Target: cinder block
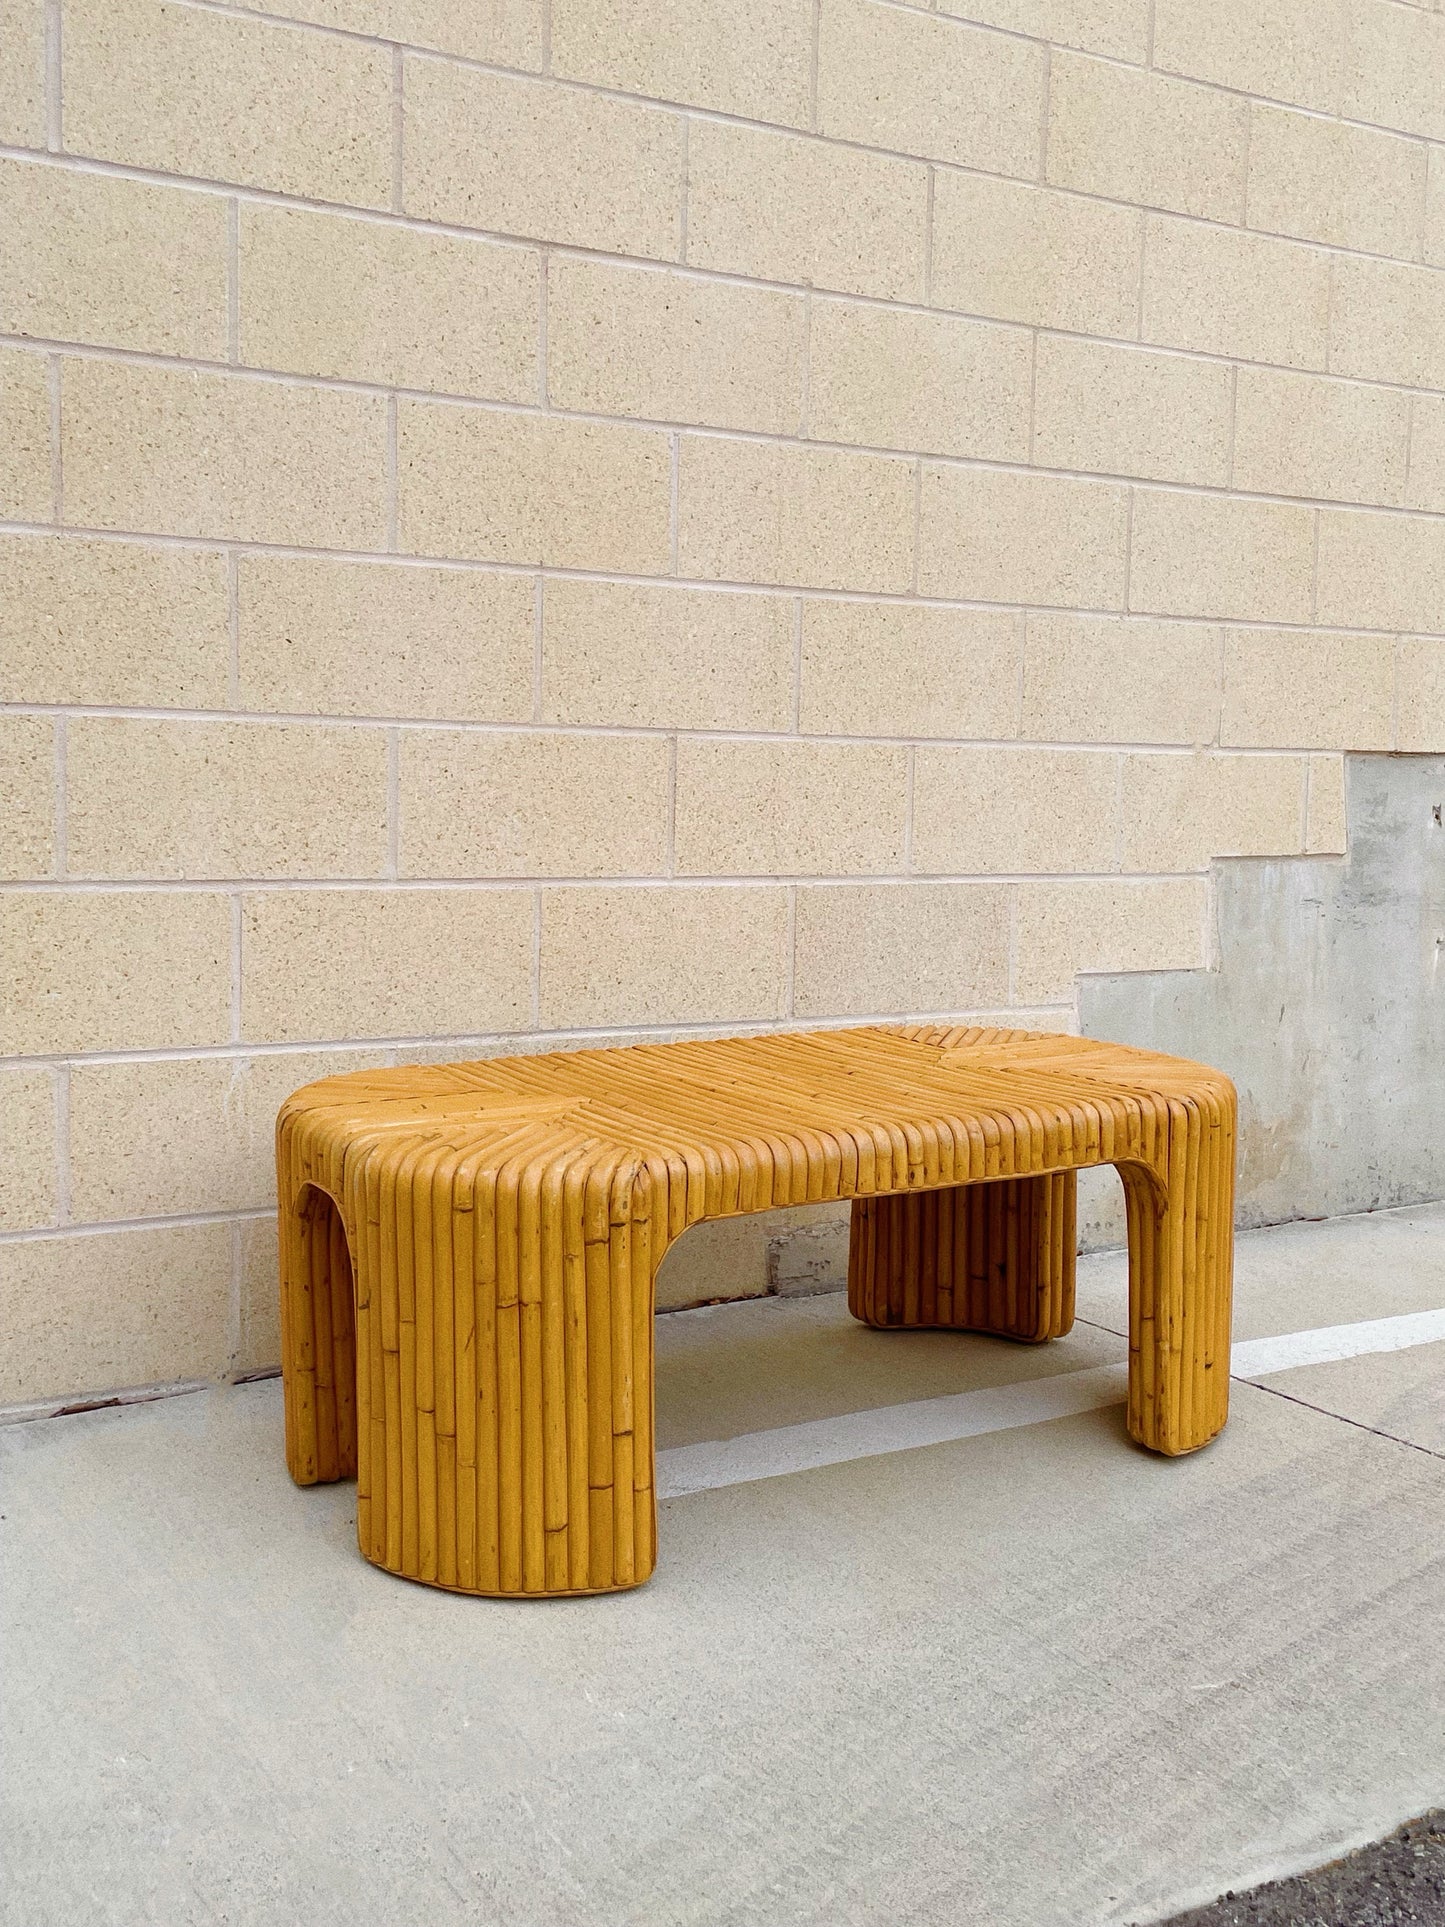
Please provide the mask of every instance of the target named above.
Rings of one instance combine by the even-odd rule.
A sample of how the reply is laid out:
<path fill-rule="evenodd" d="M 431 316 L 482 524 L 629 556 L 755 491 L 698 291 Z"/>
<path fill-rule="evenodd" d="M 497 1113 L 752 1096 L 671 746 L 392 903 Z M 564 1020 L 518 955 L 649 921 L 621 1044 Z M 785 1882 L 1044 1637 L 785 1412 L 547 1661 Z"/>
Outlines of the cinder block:
<path fill-rule="evenodd" d="M 1424 259 L 1434 266 L 1445 266 L 1445 146 L 1432 146 L 1429 151 L 1424 241 Z"/>
<path fill-rule="evenodd" d="M 809 599 L 803 604 L 801 728 L 807 734 L 958 738 L 1009 738 L 1015 733 L 1021 621 L 1015 613 L 858 601 Z"/>
<path fill-rule="evenodd" d="M 66 520 L 78 526 L 359 549 L 383 547 L 387 403 L 381 397 L 240 376 L 86 359 L 69 359 L 62 370 L 62 437 Z"/>
<path fill-rule="evenodd" d="M 1427 150 L 1417 142 L 1343 122 L 1257 102 L 1252 105 L 1249 156 L 1248 223 L 1251 227 L 1410 260 L 1418 257 Z"/>
<path fill-rule="evenodd" d="M 279 1371 L 281 1355 L 278 1236 L 275 1218 L 244 1221 L 238 1230 L 241 1245 L 237 1344 L 227 1363 L 229 1373 L 239 1376 Z"/>
<path fill-rule="evenodd" d="M 682 119 L 672 112 L 554 84 L 408 56 L 405 66 L 404 204 L 407 212 L 423 218 L 542 240 L 661 259 L 677 259 L 680 244 L 683 167 Z"/>
<path fill-rule="evenodd" d="M 365 1038 L 452 1037 L 522 1029 L 530 1018 L 534 893 L 523 889 L 271 890 L 247 894 L 243 901 L 242 1030 L 248 1040 L 275 1042 Z"/>
<path fill-rule="evenodd" d="M 972 875 L 1108 871 L 1115 865 L 1117 758 L 1111 752 L 1016 748 L 921 748 L 916 753 L 913 810 L 912 866 L 915 872 Z"/>
<path fill-rule="evenodd" d="M 1331 626 L 1426 632 L 1439 631 L 1445 600 L 1445 519 L 1326 508 L 1320 511 L 1318 620 Z"/>
<path fill-rule="evenodd" d="M 1218 725 L 1220 698 L 1220 631 L 1210 625 L 1032 611 L 1028 617 L 1024 651 L 1021 736 L 1041 741 L 1188 744 L 1213 741 Z"/>
<path fill-rule="evenodd" d="M 1397 730 L 1395 746 L 1402 751 L 1445 752 L 1445 638 L 1438 636 L 1407 636 L 1399 639 L 1397 662 Z"/>
<path fill-rule="evenodd" d="M 412 553 L 647 574 L 666 573 L 670 567 L 671 453 L 666 433 L 629 426 L 404 400 L 398 410 L 399 527 L 401 548 Z"/>
<path fill-rule="evenodd" d="M 1145 224 L 1142 335 L 1148 343 L 1294 367 L 1323 369 L 1326 365 L 1330 256 L 1300 243 L 1223 227 L 1208 226 L 1163 216 L 1148 216 Z"/>
<path fill-rule="evenodd" d="M 902 867 L 907 796 L 907 754 L 901 747 L 797 741 L 750 742 L 684 739 L 678 743 L 676 787 L 676 862 L 678 875 L 736 875 L 821 876 L 896 872 Z"/>
<path fill-rule="evenodd" d="M 1445 276 L 1435 269 L 1342 254 L 1333 260 L 1334 290 L 1331 310 L 1329 367 L 1333 373 L 1438 390 L 1445 389 Z"/>
<path fill-rule="evenodd" d="M 872 0 L 822 0 L 818 32 L 818 126 L 823 135 L 1033 180 L 1038 176 L 1045 88 L 1045 50 L 1030 41 L 982 31 L 963 22 L 874 4 Z"/>
<path fill-rule="evenodd" d="M 771 886 L 660 888 L 636 887 L 544 889 L 542 893 L 540 1022 L 545 1029 L 698 1023 L 717 1024 L 777 1020 L 784 1016 L 788 949 L 788 891 Z"/>
<path fill-rule="evenodd" d="M 474 0 L 257 0 L 256 10 L 476 60 L 524 70 L 539 70 L 543 59 L 545 0 L 506 0 L 504 5 L 477 5 Z"/>
<path fill-rule="evenodd" d="M 924 594 L 951 598 L 1123 608 L 1128 516 L 1128 490 L 1105 482 L 925 464 L 922 481 L 920 533 L 919 586 Z"/>
<path fill-rule="evenodd" d="M 1028 460 L 1032 343 L 1024 331 L 944 315 L 817 299 L 812 306 L 809 358 L 808 432 L 818 440 L 1016 462 Z"/>
<path fill-rule="evenodd" d="M 13 1067 L 0 1069 L 0 1230 L 36 1229 L 55 1222 L 58 1212 L 56 1104 L 56 1073 L 46 1067 Z"/>
<path fill-rule="evenodd" d="M 497 721 L 528 721 L 532 712 L 535 590 L 529 577 L 467 569 L 243 554 L 238 563 L 240 703 L 247 709 L 288 713 Z"/>
<path fill-rule="evenodd" d="M 1381 0 L 1359 0 L 1350 10 L 1344 60 L 1342 111 L 1349 118 L 1440 141 L 1445 140 L 1445 17 L 1421 8 L 1383 4 Z"/>
<path fill-rule="evenodd" d="M 776 124 L 803 126 L 808 122 L 813 9 L 810 0 L 551 0 L 551 73 L 661 100 L 680 102 Z"/>
<path fill-rule="evenodd" d="M 19 1056 L 220 1044 L 230 1032 L 231 920 L 229 900 L 221 892 L 13 892 L 0 898 L 0 1050 Z"/>
<path fill-rule="evenodd" d="M 635 725 L 658 728 L 785 730 L 791 720 L 794 674 L 794 602 L 780 596 L 555 578 L 544 585 L 542 717 L 553 723 Z"/>
<path fill-rule="evenodd" d="M 0 0 L 0 140 L 25 147 L 44 148 L 46 137 L 45 62 L 45 0 Z"/>
<path fill-rule="evenodd" d="M 1233 747 L 1379 750 L 1391 748 L 1394 698 L 1394 638 L 1325 631 L 1259 629 L 1251 627 L 1226 632 L 1223 709 L 1220 742 Z"/>
<path fill-rule="evenodd" d="M 407 730 L 401 734 L 400 775 L 400 874 L 411 877 L 660 876 L 666 869 L 669 744 L 662 736 L 636 736 Z"/>
<path fill-rule="evenodd" d="M 533 250 L 320 212 L 260 204 L 243 206 L 240 218 L 240 355 L 251 366 L 502 400 L 533 402 L 537 396 L 541 262 Z"/>
<path fill-rule="evenodd" d="M 941 0 L 937 10 L 1028 35 L 1063 46 L 1078 48 L 1142 65 L 1146 59 L 1149 45 L 1151 0 Z"/>
<path fill-rule="evenodd" d="M 1123 759 L 1122 798 L 1123 869 L 1130 871 L 1159 872 L 1202 871 L 1215 857 L 1300 854 L 1304 847 L 1305 756 L 1204 753 L 1128 754 Z"/>
<path fill-rule="evenodd" d="M 1052 55 L 1049 84 L 1049 128 L 1046 177 L 1054 185 L 1233 224 L 1243 219 L 1249 129 L 1248 104 L 1227 93 L 1139 68 L 1059 50 Z"/>
<path fill-rule="evenodd" d="M 1213 81 L 1240 91 L 1333 114 L 1341 109 L 1344 32 L 1352 0 L 1207 0 L 1157 0 L 1152 61 L 1160 69 Z"/>
<path fill-rule="evenodd" d="M 554 256 L 549 265 L 547 340 L 548 392 L 553 404 L 580 411 L 791 434 L 797 433 L 802 411 L 806 317 L 803 296 L 582 259 Z"/>
<path fill-rule="evenodd" d="M 1228 484 L 1232 372 L 1226 364 L 1063 336 L 1038 338 L 1035 386 L 1033 459 L 1041 465 L 1216 486 Z"/>
<path fill-rule="evenodd" d="M 1344 758 L 1339 755 L 1312 755 L 1309 760 L 1306 848 L 1308 854 L 1345 854 L 1347 845 Z"/>
<path fill-rule="evenodd" d="M 1261 368 L 1238 369 L 1233 474 L 1234 486 L 1248 491 L 1397 506 L 1404 501 L 1410 428 L 1410 396 L 1395 390 Z"/>
<path fill-rule="evenodd" d="M 1137 612 L 1261 621 L 1310 622 L 1314 569 L 1315 509 L 1254 499 L 1138 489 L 1134 505 L 1129 605 Z"/>
<path fill-rule="evenodd" d="M 1020 1002 L 1072 1001 L 1080 972 L 1192 969 L 1205 965 L 1205 920 L 1208 908 L 1208 887 L 1203 879 L 1101 880 L 1023 882 L 1017 888 L 1014 995 Z"/>
<path fill-rule="evenodd" d="M 53 504 L 50 457 L 50 408 L 46 357 L 39 353 L 0 348 L 0 515 L 24 521 L 47 522 L 52 518 Z"/>
<path fill-rule="evenodd" d="M 0 814 L 0 877 L 11 879 L 49 878 L 55 874 L 56 726 L 49 716 L 0 715 L 0 767 L 4 772 L 4 807 Z"/>
<path fill-rule="evenodd" d="M 911 462 L 888 456 L 686 435 L 681 444 L 679 499 L 679 573 L 689 577 L 759 583 L 900 592 L 910 585 L 913 563 L 914 470 Z"/>
<path fill-rule="evenodd" d="M 0 160 L 0 326 L 8 333 L 223 360 L 227 349 L 226 206 L 223 197 L 35 163 Z"/>
<path fill-rule="evenodd" d="M 921 164 L 810 139 L 719 122 L 693 122 L 689 131 L 687 259 L 692 264 L 793 284 L 916 302 L 923 299 L 928 170 Z"/>
<path fill-rule="evenodd" d="M 1012 891 L 1004 884 L 881 884 L 803 887 L 797 896 L 794 1011 L 807 1019 L 856 1017 L 897 1011 L 918 1014 L 967 1011 L 1007 1002 Z"/>
<path fill-rule="evenodd" d="M 931 300 L 939 306 L 1031 325 L 1130 338 L 1136 337 L 1143 216 L 1136 210 L 1013 181 L 948 172 L 936 176 L 933 217 Z"/>
<path fill-rule="evenodd" d="M 224 879 L 382 876 L 387 864 L 386 735 L 381 729 L 244 722 L 232 723 L 77 717 L 69 723 L 67 752 L 68 858 L 74 877 Z"/>
<path fill-rule="evenodd" d="M 1445 395 L 1418 393 L 1409 398 L 1413 411 L 1410 439 L 1409 472 L 1405 495 L 1406 506 L 1436 513 L 1445 512 Z"/>
<path fill-rule="evenodd" d="M 387 47 L 256 18 L 152 0 L 67 0 L 64 12 L 64 133 L 68 151 L 176 175 L 239 183 L 322 200 L 374 207 L 390 206 L 392 182 L 392 55 Z"/>
<path fill-rule="evenodd" d="M 232 1233 L 229 1224 L 208 1224 L 55 1236 L 0 1245 L 0 1403 L 18 1403 L 218 1376 L 223 1368 L 232 1270 Z"/>

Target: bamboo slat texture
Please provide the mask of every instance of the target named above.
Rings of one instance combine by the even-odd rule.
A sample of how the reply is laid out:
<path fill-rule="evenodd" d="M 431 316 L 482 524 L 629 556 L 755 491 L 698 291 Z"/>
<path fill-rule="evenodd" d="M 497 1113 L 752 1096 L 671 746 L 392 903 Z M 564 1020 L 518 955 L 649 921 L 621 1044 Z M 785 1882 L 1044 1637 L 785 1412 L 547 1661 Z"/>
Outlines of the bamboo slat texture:
<path fill-rule="evenodd" d="M 1073 1317 L 1075 1171 L 1112 1162 L 1125 1183 L 1130 1261 L 1129 1432 L 1166 1455 L 1194 1451 L 1221 1430 L 1227 1414 L 1236 1094 L 1226 1076 L 1194 1063 L 1088 1040 L 991 1029 L 915 1025 L 679 1043 L 358 1073 L 317 1082 L 288 1099 L 277 1125 L 287 1459 L 299 1484 L 358 1476 L 358 1541 L 367 1559 L 409 1578 L 476 1594 L 536 1596 L 614 1590 L 642 1583 L 655 1566 L 652 1319 L 654 1274 L 668 1244 L 700 1220 L 832 1199 L 853 1199 L 848 1304 L 876 1328 L 970 1328 L 1035 1342 L 1067 1332 Z"/>

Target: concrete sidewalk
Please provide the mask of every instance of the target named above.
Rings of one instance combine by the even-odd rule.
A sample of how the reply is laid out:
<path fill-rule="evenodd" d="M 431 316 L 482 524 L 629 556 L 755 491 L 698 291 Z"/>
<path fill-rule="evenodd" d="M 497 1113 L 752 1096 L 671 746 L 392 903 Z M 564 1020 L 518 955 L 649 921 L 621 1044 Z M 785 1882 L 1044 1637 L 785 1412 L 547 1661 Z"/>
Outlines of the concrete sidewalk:
<path fill-rule="evenodd" d="M 466 1600 L 387 1578 L 358 1559 L 351 1487 L 296 1491 L 281 1465 L 279 1386 L 271 1382 L 0 1431 L 1 1920 L 16 1927 L 216 1923 L 247 1927 L 813 1927 L 1062 1927 L 1143 1921 L 1341 1852 L 1445 1797 L 1445 1341 L 1296 1368 L 1236 1387 L 1230 1428 L 1202 1455 L 1168 1463 L 1129 1445 L 1117 1406 L 689 1494 L 662 1506 L 660 1572 L 637 1594 L 535 1605 Z M 770 1300 L 666 1317 L 659 1322 L 659 1439 L 668 1449 L 1114 1364 L 1122 1358 L 1123 1259 L 1113 1253 L 1081 1265 L 1080 1324 L 1041 1352 L 947 1334 L 873 1334 L 851 1323 L 841 1299 Z M 1252 1234 L 1240 1240 L 1237 1334 L 1242 1340 L 1445 1308 L 1445 1206 Z"/>

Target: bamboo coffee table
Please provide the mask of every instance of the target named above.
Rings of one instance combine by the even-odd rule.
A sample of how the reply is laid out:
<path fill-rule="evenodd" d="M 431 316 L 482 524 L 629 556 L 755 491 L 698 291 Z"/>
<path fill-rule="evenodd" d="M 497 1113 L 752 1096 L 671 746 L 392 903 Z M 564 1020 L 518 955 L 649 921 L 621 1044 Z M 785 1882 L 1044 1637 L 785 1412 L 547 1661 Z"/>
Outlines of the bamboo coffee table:
<path fill-rule="evenodd" d="M 875 1328 L 975 1330 L 1035 1343 L 1068 1332 L 1073 1318 L 1076 1170 L 1112 1162 L 1126 1190 L 1130 1275 L 1128 1429 L 1138 1442 L 1163 1454 L 1189 1453 L 1214 1437 L 1227 1419 L 1236 1094 L 1226 1076 L 1191 1062 L 1092 1041 L 1003 1030 L 920 1026 L 756 1036 L 364 1072 L 313 1083 L 286 1101 L 277 1128 L 287 1464 L 301 1485 L 358 1476 L 358 1538 L 365 1557 L 395 1574 L 470 1593 L 526 1597 L 605 1591 L 640 1585 L 654 1569 L 653 1282 L 664 1251 L 690 1226 L 707 1219 L 827 1200 L 852 1199 L 848 1304 Z"/>

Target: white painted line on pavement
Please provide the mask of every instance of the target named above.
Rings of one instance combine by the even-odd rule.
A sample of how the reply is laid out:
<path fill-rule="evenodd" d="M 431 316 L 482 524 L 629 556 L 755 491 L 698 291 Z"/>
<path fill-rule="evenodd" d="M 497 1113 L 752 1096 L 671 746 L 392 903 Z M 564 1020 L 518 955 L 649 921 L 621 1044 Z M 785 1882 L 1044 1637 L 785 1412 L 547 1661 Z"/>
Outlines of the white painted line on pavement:
<path fill-rule="evenodd" d="M 1122 1363 L 1045 1376 L 985 1389 L 850 1413 L 657 1452 L 657 1497 L 666 1499 L 1055 1420 L 1124 1402 L 1128 1368 Z M 1234 1377 L 1255 1378 L 1304 1366 L 1405 1349 L 1445 1339 L 1445 1309 L 1242 1341 L 1231 1349 L 1231 1370 Z"/>

